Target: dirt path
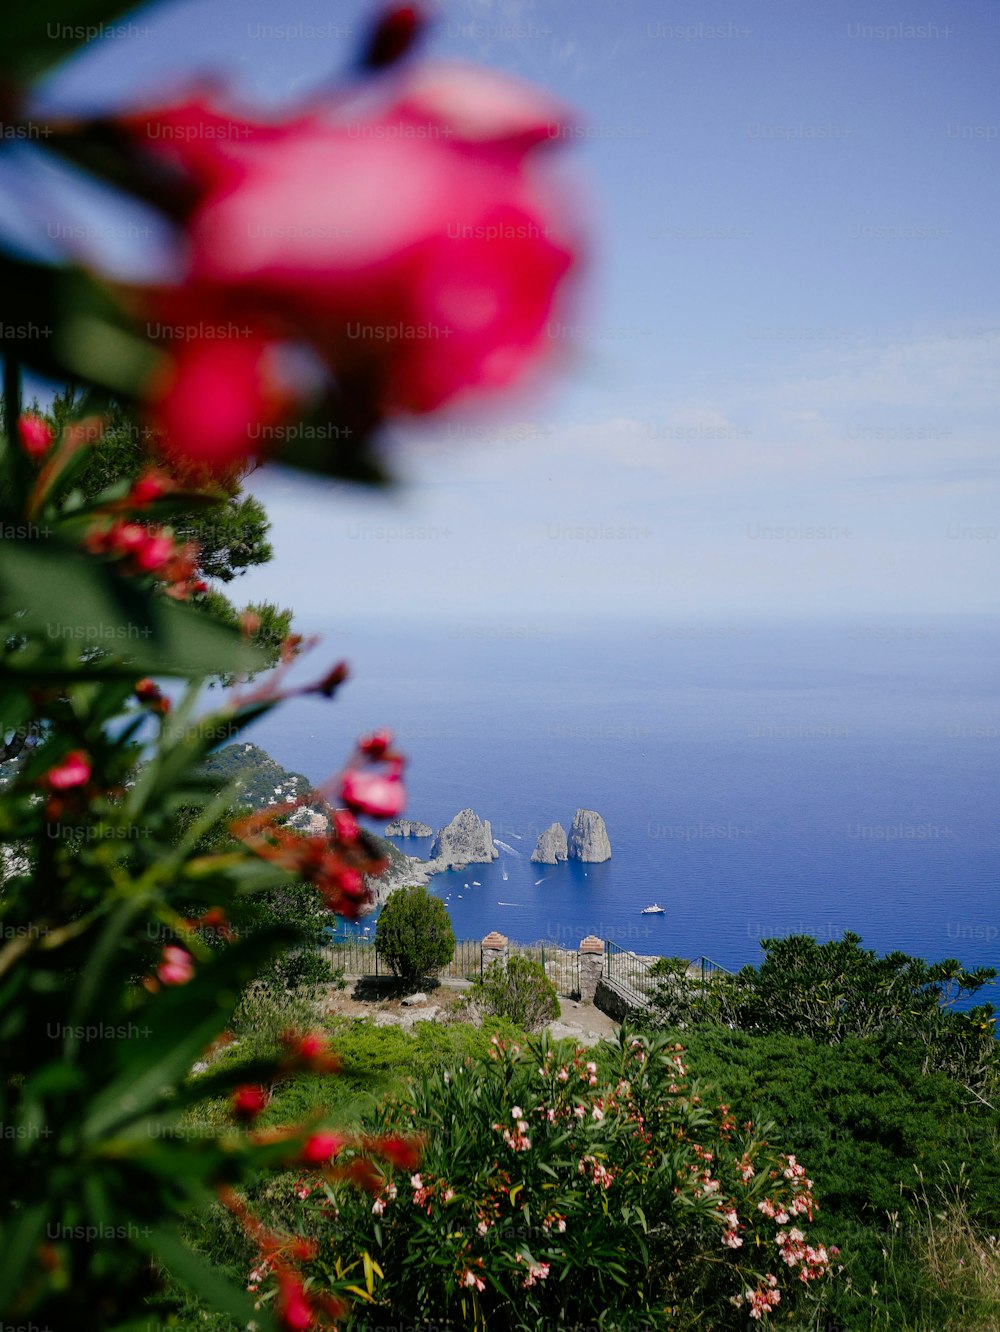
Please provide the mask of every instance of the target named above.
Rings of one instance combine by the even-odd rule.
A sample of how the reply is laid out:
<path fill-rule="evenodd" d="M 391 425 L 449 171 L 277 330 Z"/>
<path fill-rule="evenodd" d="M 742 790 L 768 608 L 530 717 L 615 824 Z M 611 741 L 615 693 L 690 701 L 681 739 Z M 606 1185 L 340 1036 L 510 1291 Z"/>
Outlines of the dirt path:
<path fill-rule="evenodd" d="M 349 1018 L 371 1017 L 378 1026 L 398 1025 L 409 1029 L 415 1021 L 429 1020 L 449 1022 L 463 1020 L 462 997 L 471 987 L 468 981 L 446 978 L 436 985 L 428 985 L 425 990 L 426 1002 L 405 1003 L 404 998 L 392 992 L 391 984 L 370 977 L 346 976 L 346 989 L 339 990 L 334 986 L 328 986 L 319 1003 L 322 1015 Z M 589 1003 L 560 999 L 561 1016 L 547 1026 L 553 1037 L 573 1039 L 584 1045 L 592 1045 L 604 1037 L 614 1037 L 620 1024 Z"/>

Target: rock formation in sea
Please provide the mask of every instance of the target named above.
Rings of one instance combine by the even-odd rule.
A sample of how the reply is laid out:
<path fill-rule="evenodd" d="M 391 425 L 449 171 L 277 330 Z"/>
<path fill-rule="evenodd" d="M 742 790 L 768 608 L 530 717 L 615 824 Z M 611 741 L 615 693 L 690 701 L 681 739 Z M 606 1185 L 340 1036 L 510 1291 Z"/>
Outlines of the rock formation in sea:
<path fill-rule="evenodd" d="M 530 858 L 532 862 L 553 865 L 568 858 L 568 847 L 566 830 L 558 823 L 552 823 L 539 837 L 535 848 Z"/>
<path fill-rule="evenodd" d="M 424 867 L 430 873 L 436 873 L 448 868 L 462 868 L 471 863 L 490 863 L 500 855 L 493 843 L 491 826 L 489 820 L 481 820 L 470 807 L 459 812 L 448 825 L 438 832 L 431 849 L 431 857 Z"/>
<path fill-rule="evenodd" d="M 594 811 L 580 808 L 576 811 L 568 839 L 568 854 L 569 858 L 585 862 L 602 862 L 608 860 L 612 854 L 610 842 L 604 821 L 601 815 Z"/>
<path fill-rule="evenodd" d="M 422 822 L 404 819 L 397 819 L 386 825 L 385 836 L 424 838 L 434 836 L 434 830 L 428 825 Z"/>

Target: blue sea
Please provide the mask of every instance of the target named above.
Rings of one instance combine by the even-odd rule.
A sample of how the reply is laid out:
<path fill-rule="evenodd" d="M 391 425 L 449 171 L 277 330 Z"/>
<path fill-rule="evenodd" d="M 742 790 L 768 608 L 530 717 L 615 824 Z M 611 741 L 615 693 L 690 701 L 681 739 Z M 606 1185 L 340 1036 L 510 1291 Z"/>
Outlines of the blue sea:
<path fill-rule="evenodd" d="M 972 617 L 775 623 L 758 621 L 617 623 L 604 626 L 521 620 L 443 623 L 431 616 L 407 622 L 324 627 L 324 643 L 298 671 L 300 679 L 345 656 L 354 676 L 332 702 L 312 697 L 291 701 L 248 734 L 285 766 L 320 781 L 339 769 L 359 732 L 388 725 L 407 754 L 408 816 L 439 828 L 466 805 L 490 821 L 501 854 L 498 861 L 435 877 L 431 890 L 445 899 L 458 938 L 479 938 L 494 928 L 521 942 L 546 940 L 573 948 L 590 933 L 640 953 L 708 957 L 731 969 L 761 959 L 761 938 L 803 932 L 825 941 L 853 929 L 870 948 L 1000 968 L 1000 834 L 1000 622 Z M 606 864 L 534 865 L 529 859 L 539 832 L 555 820 L 568 827 L 578 806 L 598 810 L 606 820 L 614 855 Z M 430 840 L 396 840 L 410 854 L 429 856 Z M 639 914 L 654 901 L 666 909 L 660 917 Z"/>

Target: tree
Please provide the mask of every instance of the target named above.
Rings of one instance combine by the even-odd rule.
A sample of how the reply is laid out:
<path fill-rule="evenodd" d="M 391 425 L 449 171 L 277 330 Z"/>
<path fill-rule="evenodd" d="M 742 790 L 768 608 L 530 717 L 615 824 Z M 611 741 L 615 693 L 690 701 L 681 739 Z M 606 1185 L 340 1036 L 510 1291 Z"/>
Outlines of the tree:
<path fill-rule="evenodd" d="M 450 960 L 454 953 L 455 938 L 448 913 L 442 901 L 429 895 L 424 887 L 411 886 L 395 891 L 383 907 L 377 921 L 375 943 L 380 955 L 387 960 L 395 975 L 407 985 L 414 987 L 426 976 L 432 975 Z"/>

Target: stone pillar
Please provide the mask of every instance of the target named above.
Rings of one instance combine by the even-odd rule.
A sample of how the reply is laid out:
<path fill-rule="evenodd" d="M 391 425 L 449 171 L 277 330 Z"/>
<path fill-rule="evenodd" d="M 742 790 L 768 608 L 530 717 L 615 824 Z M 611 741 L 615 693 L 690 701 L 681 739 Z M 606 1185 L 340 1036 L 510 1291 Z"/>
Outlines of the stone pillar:
<path fill-rule="evenodd" d="M 494 962 L 506 963 L 508 956 L 508 947 L 509 941 L 507 937 L 494 930 L 489 933 L 481 942 L 481 956 L 482 974 L 485 975 L 487 969 Z"/>
<path fill-rule="evenodd" d="M 593 1003 L 596 990 L 604 971 L 605 942 L 592 934 L 581 940 L 578 951 L 581 1002 Z"/>

